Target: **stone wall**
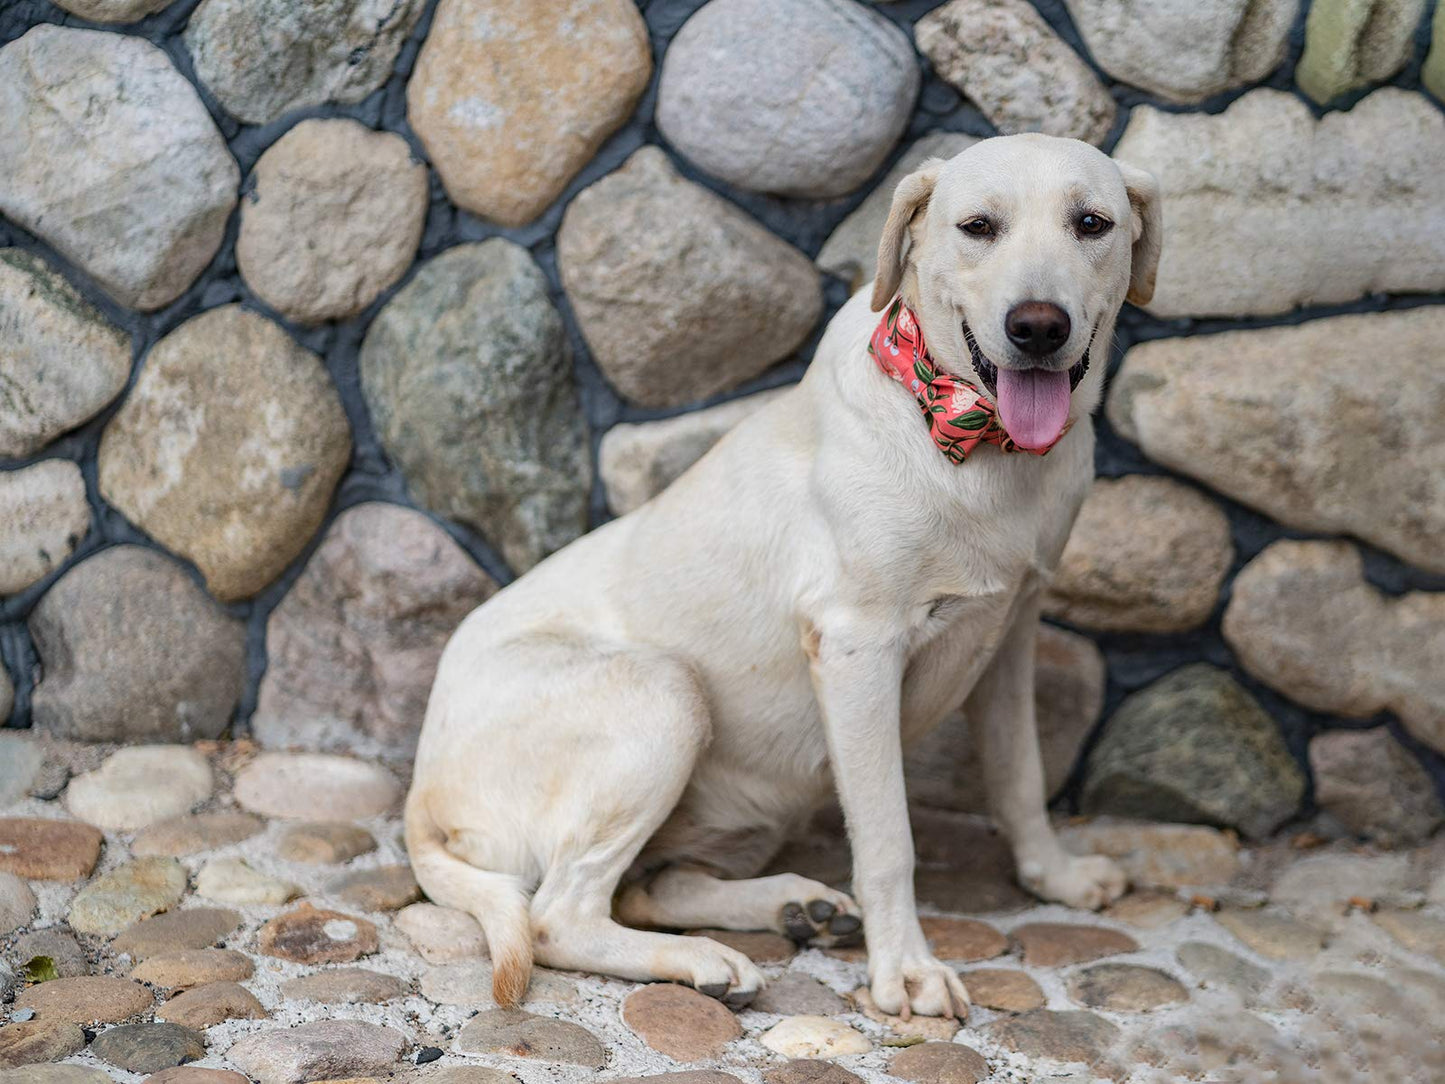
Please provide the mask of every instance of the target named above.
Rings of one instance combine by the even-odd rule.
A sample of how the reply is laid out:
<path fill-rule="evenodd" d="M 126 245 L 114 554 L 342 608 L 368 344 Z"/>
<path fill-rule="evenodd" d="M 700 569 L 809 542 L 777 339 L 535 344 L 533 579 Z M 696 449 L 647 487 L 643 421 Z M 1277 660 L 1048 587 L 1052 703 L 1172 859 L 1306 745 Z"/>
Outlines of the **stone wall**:
<path fill-rule="evenodd" d="M 1065 808 L 1206 821 L 1261 835 L 1322 805 L 1321 827 L 1391 840 L 1420 837 L 1440 822 L 1445 758 L 1445 116 L 1445 16 L 1418 0 L 1163 0 L 1144 9 L 1112 0 L 918 0 L 866 5 L 847 0 L 556 0 L 322 0 L 12 0 L 0 15 L 0 719 L 78 740 L 167 741 L 248 733 L 263 743 L 403 756 L 413 741 L 439 645 L 468 609 L 578 533 L 648 499 L 767 394 L 799 377 L 828 318 L 868 273 L 890 186 L 917 162 L 998 132 L 1037 130 L 1086 139 L 1158 175 L 1166 192 L 1166 248 L 1154 303 L 1123 315 L 1099 428 L 1098 482 L 1067 552 L 1040 647 L 1039 702 L 1050 783 Z M 968 809 L 971 754 L 964 721 L 952 720 L 911 764 L 922 801 Z"/>

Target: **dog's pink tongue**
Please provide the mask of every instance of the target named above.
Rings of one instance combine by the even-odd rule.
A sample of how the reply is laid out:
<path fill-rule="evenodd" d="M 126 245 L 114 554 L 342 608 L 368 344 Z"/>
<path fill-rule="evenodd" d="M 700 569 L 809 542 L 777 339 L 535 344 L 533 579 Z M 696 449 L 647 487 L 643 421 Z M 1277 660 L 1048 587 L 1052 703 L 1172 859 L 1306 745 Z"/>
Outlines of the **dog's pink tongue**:
<path fill-rule="evenodd" d="M 1041 369 L 1013 370 L 1000 367 L 997 371 L 996 385 L 1000 418 L 1012 439 L 1024 449 L 1042 449 L 1051 445 L 1059 438 L 1067 423 L 1071 397 L 1070 377 L 1067 371 L 1049 371 Z"/>

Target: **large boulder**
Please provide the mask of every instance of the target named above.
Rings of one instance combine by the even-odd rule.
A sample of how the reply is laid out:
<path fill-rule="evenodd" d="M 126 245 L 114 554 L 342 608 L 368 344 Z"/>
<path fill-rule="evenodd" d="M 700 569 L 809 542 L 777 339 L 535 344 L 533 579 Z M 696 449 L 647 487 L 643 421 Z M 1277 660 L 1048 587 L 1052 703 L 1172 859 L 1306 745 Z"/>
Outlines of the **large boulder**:
<path fill-rule="evenodd" d="M 378 752 L 408 755 L 414 752 L 436 666 L 445 642 L 464 617 L 496 590 L 496 585 L 438 525 L 416 511 L 384 503 L 365 503 L 338 515 L 293 587 L 269 617 L 267 628 L 267 666 L 251 726 L 253 735 L 268 748 L 292 746 L 329 751 Z"/>
<path fill-rule="evenodd" d="M 89 528 L 90 512 L 81 471 L 74 462 L 52 458 L 14 471 L 0 473 L 0 596 L 23 590 L 58 568 L 74 550 Z"/>
<path fill-rule="evenodd" d="M 1252 91 L 1218 114 L 1164 112 L 1148 106 L 1136 107 L 1113 156 L 1154 174 L 1160 181 L 1168 224 L 1155 295 L 1146 308 L 1158 316 L 1210 315 L 1237 316 L 1285 312 L 1297 306 L 1341 303 L 1376 293 L 1445 291 L 1445 184 L 1445 117 L 1421 94 L 1384 87 L 1346 112 L 1331 112 L 1316 120 L 1304 101 L 1272 88 Z"/>
<path fill-rule="evenodd" d="M 905 34 L 883 17 L 850 0 L 712 0 L 697 11 L 674 36 L 663 62 L 655 119 L 665 139 L 708 174 L 747 189 L 803 198 L 839 197 L 857 187 L 879 167 L 906 127 L 921 82 L 918 64 Z"/>
<path fill-rule="evenodd" d="M 1343 93 L 1376 82 L 1383 82 L 1398 73 L 1411 58 L 1416 31 L 1425 8 L 1425 0 L 1312 0 L 1307 17 L 1305 47 L 1295 72 L 1297 84 L 1308 96 L 1322 105 Z"/>
<path fill-rule="evenodd" d="M 43 24 L 0 50 L 0 214 L 41 237 L 91 276 L 120 303 L 144 311 L 160 308 L 187 290 L 218 251 L 238 193 L 239 169 L 198 95 L 162 50 L 141 38 Z"/>
<path fill-rule="evenodd" d="M 1315 736 L 1309 744 L 1309 760 L 1314 782 L 1314 803 L 1348 832 L 1389 847 L 1423 843 L 1445 820 L 1445 808 L 1430 776 L 1413 755 L 1382 726 L 1367 730 L 1330 730 Z"/>
<path fill-rule="evenodd" d="M 1291 527 L 1324 534 L 1351 533 L 1432 571 L 1445 573 L 1445 410 L 1445 369 L 1439 362 L 1439 343 L 1445 339 L 1445 307 L 1423 307 L 1404 311 L 1339 316 L 1292 326 L 1151 341 L 1131 348 L 1112 384 L 1106 410 L 1113 427 L 1158 463 L 1194 477 Z"/>
<path fill-rule="evenodd" d="M 557 255 L 563 285 L 593 357 L 610 382 L 627 398 L 647 407 L 676 406 L 726 391 L 786 357 L 804 341 L 821 313 L 823 301 L 818 273 L 806 257 L 726 201 L 679 175 L 659 148 L 648 146 L 636 151 L 621 168 L 584 190 L 570 203 L 558 234 Z"/>
<path fill-rule="evenodd" d="M 407 480 L 413 495 L 432 512 L 466 523 L 484 534 L 520 572 L 584 532 L 591 480 L 586 437 L 563 321 L 550 300 L 547 280 L 524 248 L 498 237 L 485 242 L 456 246 L 426 264 L 382 309 L 368 331 L 360 356 L 362 385 L 379 437 Z"/>
<path fill-rule="evenodd" d="M 625 122 L 652 75 L 647 26 L 632 0 L 554 0 L 542 5 L 530 0 L 441 0 L 407 90 L 408 120 L 424 144 L 451 198 L 461 207 L 505 226 L 520 226 L 536 218 L 552 203 L 603 142 Z"/>
<path fill-rule="evenodd" d="M 228 726 L 244 682 L 245 632 L 243 623 L 225 614 L 174 561 L 151 549 L 128 545 L 104 550 L 72 567 L 41 599 L 28 619 L 42 671 L 30 705 L 35 725 L 59 737 L 85 741 L 142 742 L 182 742 L 217 737 Z"/>
<path fill-rule="evenodd" d="M 323 520 L 332 493 L 351 456 L 350 429 L 337 392 L 319 358 L 296 344 L 276 323 L 234 305 L 213 309 L 182 324 L 153 347 L 131 394 L 104 432 L 99 451 L 99 483 L 102 496 L 152 537 L 198 565 L 212 593 L 225 602 L 251 596 L 271 582 L 303 550 Z"/>

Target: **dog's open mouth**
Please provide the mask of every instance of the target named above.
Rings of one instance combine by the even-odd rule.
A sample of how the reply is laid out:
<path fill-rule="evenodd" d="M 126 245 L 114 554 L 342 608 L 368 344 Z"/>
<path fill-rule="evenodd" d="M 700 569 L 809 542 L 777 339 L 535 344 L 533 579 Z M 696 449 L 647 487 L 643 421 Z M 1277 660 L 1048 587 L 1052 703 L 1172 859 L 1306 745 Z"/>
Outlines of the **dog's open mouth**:
<path fill-rule="evenodd" d="M 999 368 L 983 354 L 968 324 L 964 321 L 963 330 L 975 368 L 989 393 L 998 405 L 1001 422 L 1015 442 L 1026 449 L 1047 448 L 1059 439 L 1067 425 L 1071 394 L 1088 371 L 1093 335 L 1080 360 L 1068 370 Z"/>

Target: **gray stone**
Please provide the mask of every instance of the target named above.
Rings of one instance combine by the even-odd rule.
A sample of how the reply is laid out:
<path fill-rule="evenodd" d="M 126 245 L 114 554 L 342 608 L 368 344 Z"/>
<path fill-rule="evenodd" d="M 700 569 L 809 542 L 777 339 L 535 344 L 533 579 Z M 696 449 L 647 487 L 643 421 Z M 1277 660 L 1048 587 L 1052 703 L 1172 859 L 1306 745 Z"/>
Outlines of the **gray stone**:
<path fill-rule="evenodd" d="M 440 527 L 420 513 L 394 505 L 374 502 L 353 506 L 336 518 L 295 584 L 268 617 L 267 664 L 251 726 L 253 736 L 267 747 L 298 747 L 330 751 L 414 753 L 438 659 L 450 635 L 465 616 L 494 592 L 497 586 Z"/>
<path fill-rule="evenodd" d="M 86 1044 L 86 1036 L 78 1026 L 69 1022 L 52 1022 L 33 1019 L 0 1027 L 0 1079 L 7 1084 L 43 1084 L 47 1081 L 60 1082 L 49 1070 L 59 1068 L 78 1070 L 77 1066 L 39 1066 L 40 1074 L 16 1074 L 3 1071 L 59 1060 L 80 1052 Z"/>
<path fill-rule="evenodd" d="M 1168 477 L 1134 475 L 1096 480 L 1080 510 L 1058 568 L 1049 585 L 1044 604 L 1045 614 L 1078 626 L 1108 631 L 1181 632 L 1201 626 L 1211 614 L 1234 556 L 1229 524 L 1221 507 L 1195 490 Z"/>
<path fill-rule="evenodd" d="M 340 968 L 315 973 L 282 983 L 281 994 L 288 999 L 319 1002 L 325 1004 L 360 1004 L 381 1003 L 403 995 L 407 988 L 405 983 L 394 976 L 360 968 Z"/>
<path fill-rule="evenodd" d="M 844 280 L 852 293 L 873 278 L 876 273 L 878 248 L 897 184 L 929 158 L 951 159 L 978 141 L 977 137 L 958 132 L 936 131 L 917 140 L 910 146 L 858 207 L 839 223 L 822 247 L 815 262 L 820 269 Z"/>
<path fill-rule="evenodd" d="M 267 585 L 304 549 L 323 520 L 336 483 L 348 465 L 351 449 L 350 429 L 337 392 L 319 358 L 296 344 L 278 325 L 235 304 L 208 311 L 183 323 L 152 348 L 135 386 L 104 432 L 99 451 L 100 493 L 154 539 L 198 565 L 212 593 L 225 602 L 248 597 Z"/>
<path fill-rule="evenodd" d="M 381 86 L 391 74 L 398 53 L 424 9 L 424 0 L 314 0 L 300 5 L 288 0 L 205 0 L 190 16 L 184 38 L 199 79 L 233 117 L 250 124 L 266 124 L 291 111 L 328 102 L 357 103 Z"/>
<path fill-rule="evenodd" d="M 652 71 L 647 26 L 631 0 L 554 0 L 543 6 L 520 0 L 442 0 L 408 85 L 408 120 L 432 158 L 449 196 L 461 207 L 506 226 L 521 226 L 536 218 L 562 194 L 567 184 L 629 115 L 647 85 Z"/>
<path fill-rule="evenodd" d="M 11 247 L 0 250 L 0 325 L 6 329 L 6 365 L 0 376 L 0 458 L 21 458 L 35 453 L 56 436 L 79 425 L 97 413 L 124 388 L 130 369 L 129 338 L 79 295 L 71 285 L 36 256 Z"/>
<path fill-rule="evenodd" d="M 174 0 L 54 0 L 57 7 L 91 21 L 101 23 L 125 23 L 134 22 L 165 9 Z"/>
<path fill-rule="evenodd" d="M 917 1084 L 977 1084 L 989 1075 L 990 1070 L 984 1057 L 970 1047 L 954 1042 L 931 1041 L 908 1047 L 895 1055 L 887 1067 L 888 1075 Z"/>
<path fill-rule="evenodd" d="M 488 537 L 518 573 L 584 532 L 590 479 L 586 439 L 564 326 L 548 295 L 547 280 L 524 248 L 498 237 L 483 243 L 459 245 L 427 263 L 379 313 L 367 333 L 360 359 L 362 386 L 379 436 L 406 478 L 413 495 L 431 511 L 470 524 Z"/>
<path fill-rule="evenodd" d="M 464 1005 L 473 1008 L 486 1008 L 496 1006 L 492 996 L 493 973 L 490 961 L 485 959 L 464 958 L 432 968 L 423 974 L 420 981 L 420 991 L 425 998 L 442 1005 Z M 558 972 L 535 968 L 524 999 L 525 1003 L 568 1004 L 576 1002 L 579 996 L 575 983 Z"/>
<path fill-rule="evenodd" d="M 918 66 L 905 34 L 881 16 L 847 0 L 713 0 L 695 13 L 672 38 L 661 71 L 656 116 L 658 127 L 669 142 L 704 171 L 740 187 L 787 196 L 822 198 L 842 195 L 857 187 L 879 167 L 905 128 L 921 82 Z"/>
<path fill-rule="evenodd" d="M 13 874 L 0 872 L 0 938 L 11 933 L 20 927 L 28 924 L 37 907 L 37 900 L 28 883 Z"/>
<path fill-rule="evenodd" d="M 352 871 L 329 883 L 325 890 L 347 905 L 368 911 L 394 911 L 420 900 L 421 890 L 409 865 L 391 865 L 369 869 Z"/>
<path fill-rule="evenodd" d="M 1270 974 L 1267 970 L 1215 945 L 1205 942 L 1192 941 L 1181 944 L 1176 954 L 1177 961 L 1198 979 L 1203 986 L 1222 987 L 1236 993 L 1246 1007 L 1261 1004 L 1261 998 L 1270 983 Z"/>
<path fill-rule="evenodd" d="M 89 976 L 57 979 L 29 987 L 18 994 L 14 1003 L 16 1011 L 33 1010 L 36 1018 L 54 1023 L 72 1023 L 87 1027 L 99 1023 L 116 1023 L 149 1011 L 153 1003 L 152 993 L 138 983 L 112 976 Z"/>
<path fill-rule="evenodd" d="M 61 925 L 32 931 L 17 938 L 8 955 L 22 969 L 32 960 L 41 956 L 49 958 L 59 978 L 72 978 L 89 974 L 89 963 L 85 953 L 69 930 Z"/>
<path fill-rule="evenodd" d="M 0 810 L 26 798 L 42 771 L 44 756 L 41 745 L 22 732 L 0 729 Z M 0 725 L 7 719 L 12 701 L 13 692 L 7 673 L 0 667 Z"/>
<path fill-rule="evenodd" d="M 1223 623 L 1224 636 L 1246 670 L 1263 682 L 1315 710 L 1363 719 L 1390 710 L 1419 738 L 1445 752 L 1445 670 L 1440 665 L 1440 644 L 1445 642 L 1445 592 L 1417 592 L 1389 598 L 1365 580 L 1360 554 L 1349 543 L 1283 540 L 1270 545 L 1236 577 Z M 1428 548 L 1429 519 L 1438 518 L 1445 530 L 1445 511 L 1420 509 L 1418 544 Z M 1433 806 L 1417 799 L 1412 806 L 1395 809 L 1396 815 L 1424 824 Z M 1352 518 L 1380 517 L 1388 513 L 1379 505 L 1354 511 Z M 1410 514 L 1419 493 L 1395 496 L 1403 513 Z M 1445 468 L 1445 449 L 1421 449 Z M 1432 563 L 1445 561 L 1437 546 Z M 1386 474 L 1390 469 L 1380 464 L 1375 473 Z M 1436 324 L 1445 332 L 1445 317 Z"/>
<path fill-rule="evenodd" d="M 307 1081 L 387 1074 L 396 1064 L 405 1043 L 405 1036 L 393 1029 L 359 1021 L 327 1019 L 288 1029 L 273 1029 L 246 1036 L 234 1044 L 226 1054 L 227 1059 L 260 1084 L 302 1084 Z"/>
<path fill-rule="evenodd" d="M 787 1016 L 802 1015 L 832 1016 L 846 1011 L 847 1005 L 843 998 L 817 979 L 803 973 L 788 971 L 778 978 L 769 981 L 750 1005 L 751 1010 Z"/>
<path fill-rule="evenodd" d="M 777 1067 L 763 1070 L 763 1084 L 857 1084 L 862 1078 L 837 1065 L 827 1061 L 811 1059 L 792 1059 Z M 666 1074 L 672 1081 L 655 1081 L 655 1084 L 730 1084 L 735 1077 L 712 1070 L 695 1070 L 689 1072 Z M 641 1084 L 647 1077 L 622 1078 L 629 1084 Z"/>
<path fill-rule="evenodd" d="M 301 890 L 294 884 L 255 870 L 242 858 L 230 856 L 213 858 L 207 861 L 196 876 L 196 896 L 216 901 L 241 904 L 282 904 L 301 894 Z"/>
<path fill-rule="evenodd" d="M 1317 0 L 1310 5 L 1306 23 L 1304 51 L 1296 67 L 1295 77 L 1300 89 L 1321 105 L 1348 91 L 1395 76 L 1411 58 L 1416 30 L 1425 8 L 1425 0 Z"/>
<path fill-rule="evenodd" d="M 1309 756 L 1316 804 L 1351 833 L 1390 847 L 1423 843 L 1445 819 L 1445 811 L 1432 779 L 1420 763 L 1383 727 L 1365 731 L 1336 730 L 1319 734 L 1310 741 Z M 1370 641 L 1354 641 L 1356 650 L 1373 646 Z"/>
<path fill-rule="evenodd" d="M 1216 916 L 1217 922 L 1253 951 L 1269 959 L 1288 961 L 1310 961 L 1318 955 L 1324 944 L 1324 935 L 1316 928 L 1283 913 L 1258 910 L 1222 910 Z"/>
<path fill-rule="evenodd" d="M 0 1074 L 0 1084 L 110 1084 L 110 1078 L 99 1069 L 73 1064 L 58 1064 L 54 1065 L 34 1065 Z"/>
<path fill-rule="evenodd" d="M 78 819 L 110 830 L 133 831 L 164 819 L 183 814 L 211 796 L 214 784 L 211 768 L 203 755 L 188 746 L 171 745 L 120 749 L 108 758 L 99 769 L 73 778 L 65 794 L 65 806 Z"/>
<path fill-rule="evenodd" d="M 1379 89 L 1347 112 L 1329 112 L 1316 121 L 1305 103 L 1293 95 L 1267 88 L 1249 92 L 1220 114 L 1167 113 L 1148 106 L 1136 106 L 1113 156 L 1157 176 L 1170 223 L 1153 299 L 1145 308 L 1157 316 L 1273 314 L 1304 305 L 1336 304 L 1377 293 L 1433 292 L 1445 289 L 1445 262 L 1437 258 L 1445 243 L 1445 191 L 1437 180 L 1445 170 L 1445 118 L 1423 95 L 1394 88 Z M 1311 373 L 1324 373 L 1318 356 L 1299 343 L 1271 352 L 1271 361 L 1309 357 Z M 1390 385 L 1373 379 L 1359 390 Z M 1212 336 L 1224 350 L 1230 336 Z M 1220 379 L 1218 388 L 1244 386 Z"/>
<path fill-rule="evenodd" d="M 185 950 L 198 950 L 210 948 L 241 926 L 241 914 L 230 909 L 207 907 L 192 907 L 184 910 L 174 911 L 141 921 L 118 936 L 110 947 L 116 955 L 124 954 L 141 961 L 157 956 Z"/>
<path fill-rule="evenodd" d="M 206 1029 L 233 1019 L 264 1019 L 267 1014 L 258 999 L 245 988 L 234 982 L 221 981 L 207 984 L 187 990 L 170 999 L 157 1012 L 157 1018 L 187 1028 Z"/>
<path fill-rule="evenodd" d="M 28 618 L 43 672 L 31 703 L 35 726 L 61 737 L 86 741 L 172 741 L 216 737 L 228 726 L 244 680 L 244 625 L 223 612 L 176 563 L 153 549 L 129 545 L 108 548 L 74 566 L 45 594 Z"/>
<path fill-rule="evenodd" d="M 167 990 L 182 990 L 204 986 L 235 983 L 251 978 L 254 973 L 254 965 L 249 957 L 237 951 L 227 949 L 202 948 L 198 949 L 182 949 L 150 956 L 132 969 L 131 978 Z"/>
<path fill-rule="evenodd" d="M 602 1070 L 606 1060 L 605 1050 L 595 1036 L 575 1023 L 541 1017 L 516 1009 L 492 1009 L 479 1014 L 463 1027 L 456 1040 L 456 1052 L 470 1055 L 496 1053 L 554 1063 L 577 1064 L 592 1070 Z"/>
<path fill-rule="evenodd" d="M 6 524 L 0 538 L 0 595 L 20 592 L 56 569 L 70 556 L 89 528 L 90 514 L 80 469 L 69 460 L 51 459 L 0 475 L 0 523 Z"/>
<path fill-rule="evenodd" d="M 1342 915 L 1357 902 L 1398 898 L 1408 890 L 1410 881 L 1409 860 L 1403 855 L 1360 855 L 1325 853 L 1306 857 L 1289 865 L 1275 879 L 1270 889 L 1270 900 L 1287 908 L 1295 916 L 1326 926 L 1330 917 Z"/>
<path fill-rule="evenodd" d="M 1100 1062 L 1119 1035 L 1119 1029 L 1107 1020 L 1085 1011 L 1055 1011 L 1040 1009 L 995 1021 L 983 1029 L 985 1035 L 1007 1049 L 1030 1056 L 1091 1064 Z"/>
<path fill-rule="evenodd" d="M 1112 129 L 1116 109 L 1115 102 L 1087 65 L 1052 29 L 1028 0 L 952 0 L 921 18 L 914 27 L 917 45 L 939 76 L 973 101 L 1000 133 L 1038 132 L 1100 144 Z"/>
<path fill-rule="evenodd" d="M 311 822 L 287 826 L 276 846 L 278 855 L 288 861 L 316 864 L 338 864 L 375 850 L 377 845 L 373 836 L 365 829 L 357 825 L 335 822 Z"/>
<path fill-rule="evenodd" d="M 81 890 L 70 905 L 68 920 L 71 927 L 79 933 L 114 936 L 133 924 L 175 906 L 183 896 L 187 881 L 185 869 L 174 859 L 154 857 L 136 859 L 96 878 Z"/>
<path fill-rule="evenodd" d="M 719 405 L 656 421 L 614 424 L 604 435 L 599 448 L 598 470 L 605 487 L 609 508 L 620 516 L 642 505 L 677 479 L 740 421 L 791 390 L 780 388 L 745 396 Z"/>
<path fill-rule="evenodd" d="M 1437 3 L 1431 25 L 1431 44 L 1421 70 L 1421 82 L 1436 98 L 1445 99 L 1445 6 Z"/>
<path fill-rule="evenodd" d="M 1157 969 L 1127 964 L 1108 963 L 1086 968 L 1071 975 L 1067 984 L 1069 996 L 1078 1003 L 1093 1008 L 1116 1012 L 1145 1012 L 1187 1001 L 1190 995 L 1175 978 Z"/>
<path fill-rule="evenodd" d="M 205 1038 L 200 1033 L 174 1023 L 140 1023 L 109 1029 L 99 1034 L 90 1046 L 90 1050 L 97 1058 L 130 1072 L 152 1073 L 204 1057 L 206 1053 Z"/>
<path fill-rule="evenodd" d="M 558 266 L 565 290 L 596 362 L 610 382 L 629 400 L 651 407 L 677 406 L 728 390 L 788 356 L 809 335 L 822 309 L 819 275 L 807 258 L 730 204 L 678 174 L 661 150 L 647 145 L 634 153 L 623 167 L 582 191 L 569 205 L 557 237 Z M 679 350 L 680 335 L 688 348 Z"/>
<path fill-rule="evenodd" d="M 231 811 L 179 816 L 156 822 L 140 832 L 132 843 L 131 850 L 134 855 L 180 857 L 203 852 L 241 842 L 263 831 L 266 822 L 250 814 Z"/>
<path fill-rule="evenodd" d="M 1083 811 L 1147 819 L 1233 826 L 1249 837 L 1264 837 L 1295 813 L 1304 795 L 1305 780 L 1270 717 L 1226 672 L 1201 662 L 1183 667 L 1127 698 L 1109 719 L 1088 763 L 1082 798 Z"/>
<path fill-rule="evenodd" d="M 138 37 L 42 24 L 0 50 L 0 177 L 0 213 L 43 239 L 85 271 L 121 304 L 144 311 L 160 308 L 186 291 L 219 249 L 237 193 L 240 171 L 196 92 L 159 48 Z"/>
<path fill-rule="evenodd" d="M 465 912 L 428 903 L 415 903 L 400 910 L 394 918 L 394 926 L 405 934 L 419 954 L 430 964 L 445 963 L 469 957 L 482 957 L 486 952 L 485 936 L 475 918 Z M 490 977 L 485 990 L 490 997 Z"/>
<path fill-rule="evenodd" d="M 261 299 L 290 319 L 303 324 L 351 318 L 361 312 L 401 277 L 415 258 L 429 204 L 426 167 L 412 158 L 407 142 L 393 132 L 372 132 L 356 121 L 338 118 L 304 120 L 266 150 L 254 167 L 247 199 L 243 203 L 235 256 L 243 278 Z"/>
<path fill-rule="evenodd" d="M 1190 105 L 1222 92 L 1262 80 L 1283 61 L 1299 0 L 1150 0 L 1146 3 L 1124 0 L 1065 0 L 1068 11 L 1095 61 L 1110 75 L 1173 102 Z"/>
<path fill-rule="evenodd" d="M 319 754 L 263 753 L 237 773 L 234 792 L 237 802 L 245 808 L 267 816 L 303 820 L 322 815 L 359 819 L 380 816 L 393 810 L 401 795 L 401 789 L 393 776 L 380 766 L 344 757 Z"/>

